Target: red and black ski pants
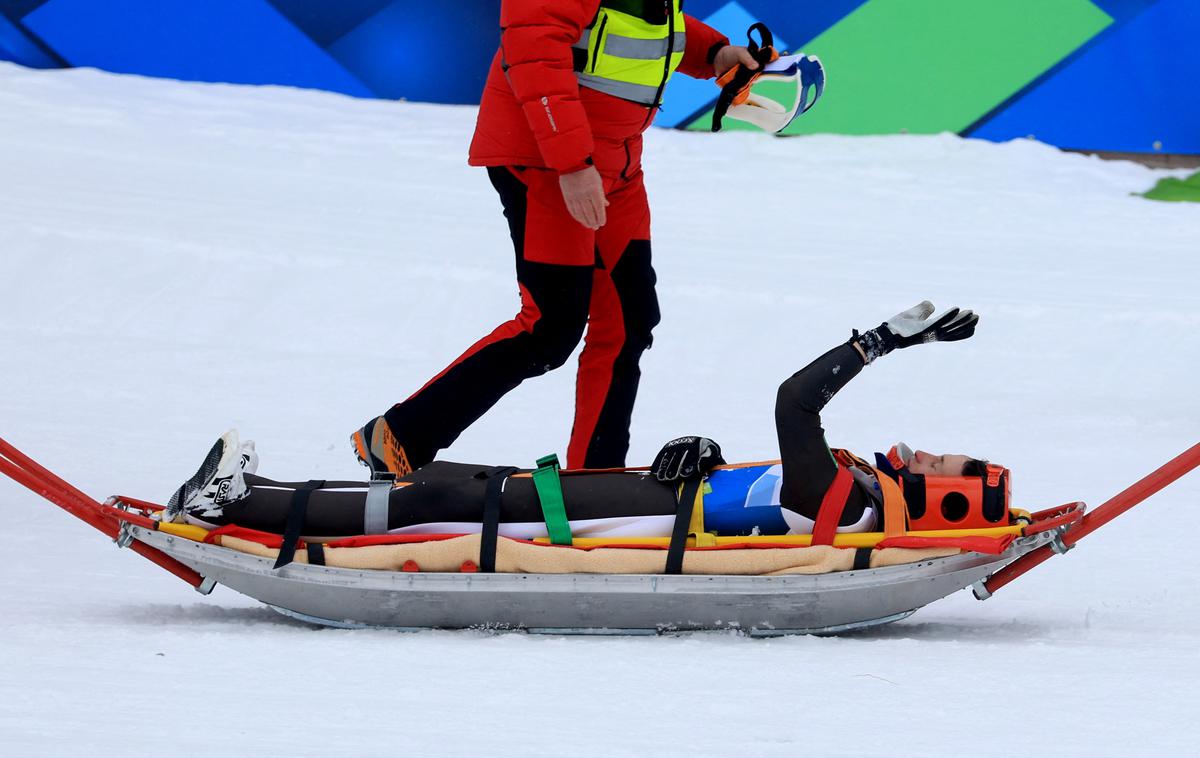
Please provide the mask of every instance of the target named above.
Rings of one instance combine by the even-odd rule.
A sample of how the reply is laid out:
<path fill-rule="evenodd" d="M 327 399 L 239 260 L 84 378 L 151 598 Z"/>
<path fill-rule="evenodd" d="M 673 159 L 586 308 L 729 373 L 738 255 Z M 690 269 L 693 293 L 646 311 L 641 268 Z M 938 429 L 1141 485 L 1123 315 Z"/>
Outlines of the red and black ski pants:
<path fill-rule="evenodd" d="M 566 210 L 556 172 L 537 168 L 491 167 L 488 174 L 501 199 L 514 243 L 521 312 L 476 343 L 410 398 L 396 405 L 384 415 L 414 468 L 428 462 L 521 381 L 563 366 L 587 331 L 577 377 L 575 418 L 567 453 L 568 468 L 623 468 L 629 445 L 629 426 L 640 377 L 639 357 L 652 343 L 651 331 L 660 319 L 651 257 L 649 209 L 641 170 L 604 177 L 609 204 L 606 225 L 594 232 L 577 223 Z"/>

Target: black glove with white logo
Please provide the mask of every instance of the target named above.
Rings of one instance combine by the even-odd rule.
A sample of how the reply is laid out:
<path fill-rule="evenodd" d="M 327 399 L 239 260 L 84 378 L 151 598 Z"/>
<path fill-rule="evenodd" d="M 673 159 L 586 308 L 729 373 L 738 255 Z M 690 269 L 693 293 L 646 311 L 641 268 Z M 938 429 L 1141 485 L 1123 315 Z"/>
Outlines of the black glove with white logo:
<path fill-rule="evenodd" d="M 979 317 L 970 310 L 962 311 L 955 307 L 934 318 L 935 306 L 929 301 L 923 301 L 917 305 L 890 318 L 878 327 L 860 335 L 856 333 L 852 339 L 862 349 L 868 364 L 875 359 L 894 350 L 928 342 L 948 342 L 966 339 L 974 334 Z"/>
<path fill-rule="evenodd" d="M 651 466 L 651 471 L 658 481 L 667 483 L 704 476 L 714 467 L 725 463 L 719 445 L 709 438 L 696 436 L 687 436 L 675 439 L 665 444 L 655 458 Z"/>

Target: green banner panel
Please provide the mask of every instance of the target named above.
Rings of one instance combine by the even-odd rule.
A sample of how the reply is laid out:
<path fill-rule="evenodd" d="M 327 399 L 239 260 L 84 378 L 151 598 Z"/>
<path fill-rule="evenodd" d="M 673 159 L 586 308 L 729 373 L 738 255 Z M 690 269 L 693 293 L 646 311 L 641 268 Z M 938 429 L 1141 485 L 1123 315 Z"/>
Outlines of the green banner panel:
<path fill-rule="evenodd" d="M 827 133 L 862 134 L 961 132 L 1111 24 L 1113 19 L 1087 0 L 872 0 L 804 46 L 803 52 L 819 56 L 828 71 L 827 89 L 821 103 L 786 129 L 787 134 Z M 688 128 L 711 129 L 711 111 Z M 744 123 L 726 119 L 727 129 L 754 129 Z"/>

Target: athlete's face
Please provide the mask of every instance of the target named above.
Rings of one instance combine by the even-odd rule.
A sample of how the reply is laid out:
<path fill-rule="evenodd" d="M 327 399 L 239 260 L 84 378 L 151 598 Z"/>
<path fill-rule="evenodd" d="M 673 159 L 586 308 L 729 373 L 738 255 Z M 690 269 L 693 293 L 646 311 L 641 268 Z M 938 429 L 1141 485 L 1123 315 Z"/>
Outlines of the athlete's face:
<path fill-rule="evenodd" d="M 920 475 L 953 477 L 962 476 L 965 465 L 971 460 L 970 456 L 951 454 L 936 455 L 917 449 L 912 455 L 907 467 L 912 473 Z"/>

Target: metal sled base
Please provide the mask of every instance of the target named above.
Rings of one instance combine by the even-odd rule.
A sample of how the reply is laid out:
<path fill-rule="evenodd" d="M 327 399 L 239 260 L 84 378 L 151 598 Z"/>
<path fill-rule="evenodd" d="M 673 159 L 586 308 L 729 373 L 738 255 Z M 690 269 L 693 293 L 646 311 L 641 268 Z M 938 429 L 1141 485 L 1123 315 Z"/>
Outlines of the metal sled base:
<path fill-rule="evenodd" d="M 1033 513 L 1019 536 L 1001 556 L 970 552 L 912 564 L 831 574 L 760 577 L 682 575 L 522 574 L 418 573 L 352 570 L 292 563 L 275 572 L 270 560 L 158 531 L 160 505 L 117 495 L 102 505 L 0 438 L 0 473 L 22 485 L 206 594 L 219 582 L 295 618 L 331 626 L 424 629 L 490 628 L 577 634 L 647 634 L 678 631 L 732 629 L 759 636 L 842 632 L 898 621 L 931 602 L 974 584 L 976 597 L 984 599 L 1050 557 L 1071 550 L 1078 541 L 1200 466 L 1200 442 L 1086 514 L 1082 501 Z"/>
<path fill-rule="evenodd" d="M 735 629 L 757 636 L 843 632 L 901 620 L 925 605 L 982 580 L 1024 554 L 1051 541 L 1049 532 L 1019 539 L 1002 555 L 971 553 L 898 566 L 818 575 L 758 576 L 549 574 L 467 574 L 364 571 L 292 563 L 275 572 L 270 560 L 128 524 L 128 536 L 160 550 L 203 575 L 206 583 L 217 582 L 266 604 L 291 617 L 318 624 L 341 627 L 384 627 L 401 629 L 462 628 L 514 629 L 555 634 L 650 634 L 679 631 Z"/>

